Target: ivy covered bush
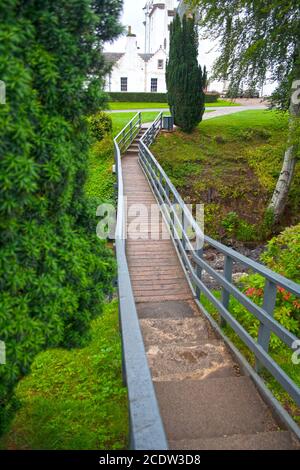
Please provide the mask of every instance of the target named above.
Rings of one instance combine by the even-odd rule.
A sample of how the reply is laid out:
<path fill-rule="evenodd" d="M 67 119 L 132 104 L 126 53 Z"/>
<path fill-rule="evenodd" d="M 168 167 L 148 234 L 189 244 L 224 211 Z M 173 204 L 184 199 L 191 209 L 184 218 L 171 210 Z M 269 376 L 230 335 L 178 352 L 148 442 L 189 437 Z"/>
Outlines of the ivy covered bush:
<path fill-rule="evenodd" d="M 296 282 L 300 283 L 300 224 L 286 229 L 278 236 L 269 241 L 266 251 L 262 255 L 261 259 L 263 263 L 276 272 Z M 276 306 L 274 313 L 274 318 L 286 328 L 300 338 L 300 299 L 290 293 L 278 285 L 277 290 Z M 242 281 L 243 291 L 252 301 L 261 306 L 263 305 L 264 286 L 265 282 L 264 278 L 257 274 L 246 275 Z M 259 322 L 255 317 L 240 305 L 237 301 L 233 300 L 231 304 L 232 312 L 253 337 L 257 337 L 259 326 Z M 282 346 L 282 342 L 272 333 L 270 344 L 271 351 L 275 351 Z"/>
<path fill-rule="evenodd" d="M 90 130 L 93 137 L 98 141 L 99 141 L 103 140 L 106 135 L 111 133 L 112 131 L 112 120 L 110 116 L 106 113 L 102 111 L 94 115 L 89 117 L 88 120 Z"/>
<path fill-rule="evenodd" d="M 3 425 L 8 403 L 16 383 L 29 369 L 35 355 L 43 349 L 56 346 L 70 347 L 83 345 L 88 337 L 91 319 L 101 313 L 104 298 L 110 291 L 115 270 L 112 252 L 95 235 L 96 219 L 94 215 L 96 211 L 86 199 L 83 192 L 90 141 L 90 135 L 87 128 L 86 116 L 96 112 L 103 107 L 106 99 L 102 91 L 103 76 L 106 72 L 101 52 L 103 42 L 116 36 L 120 31 L 118 20 L 122 0 L 63 0 L 56 2 L 49 0 L 8 0 L 0 5 L 1 28 L 0 33 L 0 79 L 6 83 L 6 105 L 0 105 L 0 224 L 1 235 L 0 266 L 0 339 L 6 343 L 6 365 L 0 365 L 0 426 Z"/>

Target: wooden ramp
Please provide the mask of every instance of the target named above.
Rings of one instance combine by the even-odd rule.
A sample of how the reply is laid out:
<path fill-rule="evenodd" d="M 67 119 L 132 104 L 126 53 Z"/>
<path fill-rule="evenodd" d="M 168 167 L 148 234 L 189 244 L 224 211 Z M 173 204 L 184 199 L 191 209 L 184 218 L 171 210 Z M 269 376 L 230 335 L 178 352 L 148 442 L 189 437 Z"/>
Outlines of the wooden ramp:
<path fill-rule="evenodd" d="M 272 415 L 270 410 L 260 396 L 250 378 L 243 375 L 223 342 L 217 338 L 197 307 L 172 241 L 160 239 L 134 240 L 129 237 L 127 241 L 127 256 L 131 280 L 148 359 L 169 444 L 171 449 L 293 449 L 297 445 L 290 433 L 282 429 Z M 138 161 L 138 141 L 142 134 L 142 130 L 134 143 L 123 156 L 122 163 L 125 196 L 129 207 L 138 204 L 143 204 L 149 209 L 157 203 L 151 189 Z M 155 225 L 156 232 L 160 234 L 168 232 L 161 218 Z M 144 217 L 145 225 L 142 229 L 143 233 L 148 234 L 150 229 Z M 136 217 L 132 212 L 128 218 L 128 227 Z"/>

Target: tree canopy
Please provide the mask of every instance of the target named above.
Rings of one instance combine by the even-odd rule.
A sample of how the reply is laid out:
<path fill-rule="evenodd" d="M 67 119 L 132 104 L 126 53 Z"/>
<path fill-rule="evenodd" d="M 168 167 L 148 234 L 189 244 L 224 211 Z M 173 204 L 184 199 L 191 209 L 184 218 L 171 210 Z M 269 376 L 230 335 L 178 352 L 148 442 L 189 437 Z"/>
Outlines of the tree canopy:
<path fill-rule="evenodd" d="M 293 81 L 300 77 L 299 69 L 300 63 L 300 5 L 298 0 L 187 0 L 193 7 L 197 7 L 199 13 L 201 30 L 205 36 L 219 40 L 220 55 L 215 64 L 214 73 L 215 78 L 230 80 L 232 89 L 238 89 L 241 83 L 248 85 L 250 88 L 263 85 L 267 77 L 279 83 L 279 85 L 274 95 L 274 103 L 285 109 L 289 108 L 291 86 Z"/>
<path fill-rule="evenodd" d="M 113 255 L 105 244 L 97 239 L 95 233 L 97 200 L 92 204 L 84 197 L 83 187 L 86 176 L 88 155 L 91 139 L 87 127 L 87 116 L 102 108 L 106 98 L 102 90 L 106 68 L 102 52 L 103 42 L 118 35 L 121 30 L 118 19 L 122 5 L 122 0 L 8 0 L 0 4 L 0 76 L 6 85 L 6 105 L 0 105 L 0 222 L 1 238 L 0 263 L 0 339 L 6 343 L 7 362 L 0 366 L 0 422 L 15 384 L 29 369 L 35 354 L 46 347 L 65 346 L 70 347 L 83 344 L 87 337 L 91 319 L 100 313 L 105 296 L 110 292 L 114 269 Z"/>

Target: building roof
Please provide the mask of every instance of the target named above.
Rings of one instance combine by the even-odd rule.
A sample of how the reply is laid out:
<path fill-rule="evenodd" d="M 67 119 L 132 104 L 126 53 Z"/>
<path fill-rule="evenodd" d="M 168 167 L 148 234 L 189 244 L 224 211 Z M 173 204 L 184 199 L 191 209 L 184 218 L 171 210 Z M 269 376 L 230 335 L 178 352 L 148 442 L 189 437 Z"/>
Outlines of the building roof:
<path fill-rule="evenodd" d="M 125 53 L 113 52 L 105 52 L 103 53 L 106 60 L 111 63 L 114 64 L 120 60 L 122 56 L 124 56 Z"/>
<path fill-rule="evenodd" d="M 147 62 L 155 55 L 151 53 L 139 53 L 139 55 L 142 59 L 143 60 L 146 62 Z"/>

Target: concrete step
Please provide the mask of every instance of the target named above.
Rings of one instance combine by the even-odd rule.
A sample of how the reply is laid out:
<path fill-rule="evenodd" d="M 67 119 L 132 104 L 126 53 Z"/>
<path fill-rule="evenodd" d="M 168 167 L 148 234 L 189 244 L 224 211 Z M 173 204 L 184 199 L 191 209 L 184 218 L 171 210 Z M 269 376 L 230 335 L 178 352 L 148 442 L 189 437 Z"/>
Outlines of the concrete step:
<path fill-rule="evenodd" d="M 186 380 L 206 381 L 209 379 L 214 379 L 222 377 L 239 377 L 241 373 L 238 365 L 234 363 L 230 355 L 222 341 L 209 339 L 205 340 L 201 340 L 197 343 L 185 344 L 186 338 L 183 337 L 183 344 L 153 344 L 146 348 L 148 360 L 154 382 L 170 382 Z M 161 335 L 158 331 L 157 336 Z"/>
<path fill-rule="evenodd" d="M 130 146 L 127 150 L 125 155 L 136 154 L 140 153 L 139 152 L 139 149 L 134 147 Z"/>
<path fill-rule="evenodd" d="M 172 345 L 180 345 L 180 346 L 200 343 L 209 339 L 215 339 L 214 335 L 206 320 L 200 317 L 195 317 L 191 318 L 171 319 L 141 319 L 140 324 L 143 335 L 145 345 L 148 347 L 154 345 L 165 347 Z"/>
<path fill-rule="evenodd" d="M 170 441 L 169 444 L 170 449 L 177 450 L 295 450 L 299 449 L 297 442 L 288 431 L 276 431 L 272 432 L 262 432 L 255 434 L 242 434 L 206 439 L 197 439 Z"/>
<path fill-rule="evenodd" d="M 194 302 L 178 301 L 169 301 L 162 303 L 158 302 L 146 303 L 138 303 L 136 305 L 139 318 L 141 319 L 145 318 L 162 319 L 171 318 L 175 319 L 190 318 L 195 317 L 197 314 L 194 304 Z M 164 274 L 170 271 L 166 269 L 158 268 L 156 272 Z"/>
<path fill-rule="evenodd" d="M 179 440 L 202 439 L 214 438 L 240 434 L 255 434 L 259 432 L 275 431 L 279 429 L 272 416 L 270 410 L 261 398 L 250 378 L 243 376 L 241 377 L 232 377 L 204 380 L 188 380 L 172 382 L 154 382 L 155 387 L 162 417 L 165 427 L 167 436 L 170 441 Z"/>

